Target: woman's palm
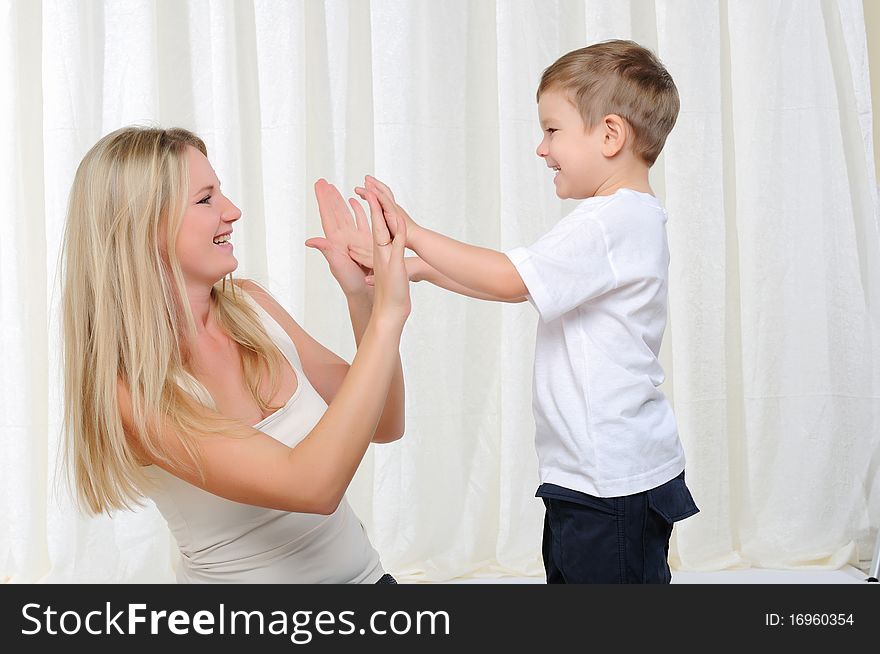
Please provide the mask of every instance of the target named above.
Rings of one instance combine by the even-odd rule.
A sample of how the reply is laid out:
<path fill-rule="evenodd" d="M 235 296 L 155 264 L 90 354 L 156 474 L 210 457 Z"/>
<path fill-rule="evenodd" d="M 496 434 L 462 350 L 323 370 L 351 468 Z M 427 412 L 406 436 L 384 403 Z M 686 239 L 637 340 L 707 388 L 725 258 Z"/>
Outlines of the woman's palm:
<path fill-rule="evenodd" d="M 370 228 L 362 208 L 356 200 L 351 199 L 352 209 L 351 211 L 336 187 L 321 178 L 315 185 L 315 191 L 325 238 L 316 237 L 306 241 L 306 245 L 320 250 L 327 260 L 332 273 L 346 294 L 362 292 L 371 288 L 365 283 L 365 277 L 373 271 L 360 265 L 349 256 L 349 247 L 366 248 L 371 247 L 372 239 Z"/>

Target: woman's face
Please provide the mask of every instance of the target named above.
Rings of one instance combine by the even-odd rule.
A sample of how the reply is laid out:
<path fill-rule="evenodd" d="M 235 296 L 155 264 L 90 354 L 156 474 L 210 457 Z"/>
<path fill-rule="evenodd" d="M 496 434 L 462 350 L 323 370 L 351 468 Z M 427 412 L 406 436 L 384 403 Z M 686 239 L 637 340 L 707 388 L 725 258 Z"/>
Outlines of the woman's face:
<path fill-rule="evenodd" d="M 188 145 L 187 152 L 189 172 L 189 182 L 187 194 L 187 203 L 176 242 L 176 252 L 186 283 L 212 285 L 237 268 L 238 262 L 233 253 L 233 246 L 230 240 L 232 233 L 232 224 L 241 217 L 241 211 L 220 192 L 220 183 L 208 159 L 194 147 Z"/>

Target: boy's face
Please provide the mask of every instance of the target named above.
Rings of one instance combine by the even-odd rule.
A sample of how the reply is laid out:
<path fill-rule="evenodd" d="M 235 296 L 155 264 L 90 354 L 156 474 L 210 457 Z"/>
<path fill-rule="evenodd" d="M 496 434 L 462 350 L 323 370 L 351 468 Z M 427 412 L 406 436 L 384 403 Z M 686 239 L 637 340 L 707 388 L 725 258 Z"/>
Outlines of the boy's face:
<path fill-rule="evenodd" d="M 594 196 L 609 174 L 607 158 L 603 154 L 604 131 L 599 124 L 588 132 L 580 114 L 565 92 L 550 89 L 541 94 L 538 103 L 539 120 L 543 133 L 543 138 L 535 151 L 538 156 L 544 158 L 548 166 L 557 171 L 554 180 L 556 193 L 560 199 L 581 199 Z"/>

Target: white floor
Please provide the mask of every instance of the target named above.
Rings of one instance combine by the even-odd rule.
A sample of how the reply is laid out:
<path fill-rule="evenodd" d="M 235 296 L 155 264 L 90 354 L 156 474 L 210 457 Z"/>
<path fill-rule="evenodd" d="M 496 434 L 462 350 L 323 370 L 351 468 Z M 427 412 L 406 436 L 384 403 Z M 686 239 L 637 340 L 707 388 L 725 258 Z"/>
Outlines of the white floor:
<path fill-rule="evenodd" d="M 848 566 L 838 570 L 774 570 L 754 568 L 713 572 L 697 572 L 673 571 L 672 584 L 836 584 L 866 584 L 866 573 L 854 567 Z M 499 578 L 460 578 L 441 583 L 471 584 L 490 583 L 511 583 L 515 584 L 530 583 L 544 583 L 544 577 L 503 577 Z"/>
<path fill-rule="evenodd" d="M 732 570 L 713 572 L 687 572 L 681 571 L 673 573 L 672 584 L 687 584 L 866 584 L 867 575 L 856 567 L 848 566 L 838 570 L 774 570 L 753 568 L 740 570 Z"/>

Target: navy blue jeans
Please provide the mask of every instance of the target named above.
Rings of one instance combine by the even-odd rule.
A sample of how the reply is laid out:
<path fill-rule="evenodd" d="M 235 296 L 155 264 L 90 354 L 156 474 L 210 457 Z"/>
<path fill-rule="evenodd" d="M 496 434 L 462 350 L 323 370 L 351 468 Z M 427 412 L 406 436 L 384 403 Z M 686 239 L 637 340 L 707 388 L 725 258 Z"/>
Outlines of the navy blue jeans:
<path fill-rule="evenodd" d="M 627 496 L 600 498 L 551 484 L 542 484 L 535 495 L 543 499 L 546 508 L 542 552 L 548 583 L 671 583 L 671 573 L 667 562 L 669 541 L 672 533 L 673 523 L 691 516 L 699 511 L 684 481 L 684 471 L 679 476 L 653 489 Z"/>
<path fill-rule="evenodd" d="M 395 578 L 390 574 L 386 572 L 375 584 L 398 584 Z"/>

